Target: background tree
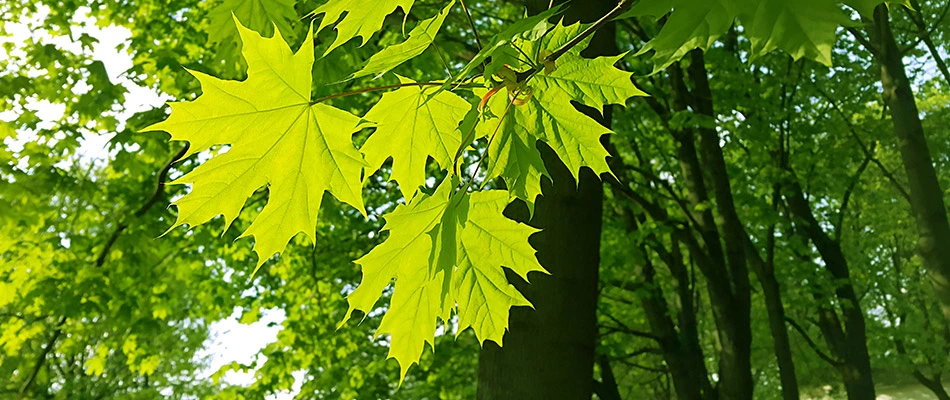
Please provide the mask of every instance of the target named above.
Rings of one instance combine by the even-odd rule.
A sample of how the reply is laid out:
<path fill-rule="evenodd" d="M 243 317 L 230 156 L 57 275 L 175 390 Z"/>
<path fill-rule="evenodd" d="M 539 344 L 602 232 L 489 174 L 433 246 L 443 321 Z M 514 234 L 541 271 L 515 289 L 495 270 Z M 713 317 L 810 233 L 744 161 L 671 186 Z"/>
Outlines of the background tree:
<path fill-rule="evenodd" d="M 0 398 L 155 397 L 261 398 L 292 390 L 302 398 L 549 398 L 552 392 L 577 398 L 731 399 L 820 397 L 870 399 L 894 385 L 915 383 L 942 400 L 950 341 L 942 251 L 946 224 L 948 85 L 945 56 L 948 5 L 936 0 L 884 5 L 874 1 L 620 2 L 622 15 L 595 26 L 589 46 L 580 30 L 560 36 L 582 55 L 551 61 L 558 21 L 596 21 L 619 5 L 615 2 L 557 7 L 553 3 L 486 0 L 392 2 L 377 27 L 350 25 L 348 1 L 231 0 L 207 2 L 139 0 L 0 4 L 0 24 L 26 23 L 31 35 L 5 40 L 0 57 L 0 133 L 5 143 L 0 158 L 0 375 Z M 359 176 L 367 216 L 325 194 L 314 231 L 292 239 L 279 257 L 252 253 L 249 240 L 235 240 L 261 216 L 278 189 L 263 187 L 249 195 L 240 218 L 167 231 L 182 209 L 167 206 L 195 189 L 165 184 L 238 147 L 214 146 L 197 154 L 164 134 L 140 131 L 167 118 L 167 108 L 137 104 L 143 89 L 188 102 L 210 92 L 182 67 L 225 80 L 250 79 L 237 19 L 252 35 L 281 36 L 284 47 L 314 49 L 310 95 L 337 109 L 379 124 L 353 130 L 353 148 L 362 150 L 369 165 Z M 344 300 L 366 277 L 366 262 L 352 263 L 402 234 L 386 216 L 435 197 L 456 174 L 464 190 L 509 190 L 517 199 L 505 214 L 541 230 L 529 239 L 548 275 L 503 271 L 535 309 L 514 306 L 502 348 L 480 331 L 467 330 L 462 315 L 444 317 L 415 368 L 396 348 L 400 335 L 392 330 L 399 289 L 383 288 L 379 301 L 342 327 L 353 306 Z M 605 64 L 633 74 L 616 85 L 622 107 L 601 105 L 582 90 L 564 110 L 588 112 L 580 128 L 556 131 L 568 135 L 599 135 L 609 159 L 577 161 L 542 129 L 538 159 L 499 158 L 499 146 L 510 146 L 533 103 L 547 99 L 539 80 L 580 60 L 621 53 Z M 401 130 L 384 141 L 386 111 L 396 126 L 416 110 L 396 100 L 408 83 L 446 80 L 462 84 L 448 89 L 463 98 L 447 132 L 473 142 L 447 154 L 425 153 L 408 176 L 398 153 Z M 213 374 L 202 355 L 214 323 L 236 312 L 243 324 L 279 310 L 285 315 L 277 341 L 264 347 L 252 364 L 229 364 Z M 91 25 L 127 27 L 131 37 L 121 45 L 134 62 L 122 75 L 98 57 Z M 247 387 L 221 379 L 229 371 L 251 372 L 256 379 Z M 104 134 L 113 134 L 106 150 L 90 156 L 87 147 Z M 798 15 L 810 25 L 771 35 Z M 417 55 L 393 65 L 386 50 Z M 628 99 L 633 85 L 650 95 Z M 430 237 L 452 241 L 449 229 Z M 516 160 L 528 179 L 516 175 Z"/>

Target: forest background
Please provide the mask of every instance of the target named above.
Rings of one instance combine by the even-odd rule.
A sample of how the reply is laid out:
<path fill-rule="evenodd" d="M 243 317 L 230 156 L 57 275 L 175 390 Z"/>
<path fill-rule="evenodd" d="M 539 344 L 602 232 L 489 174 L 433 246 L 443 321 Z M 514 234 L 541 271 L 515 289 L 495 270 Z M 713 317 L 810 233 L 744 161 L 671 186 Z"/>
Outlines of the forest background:
<path fill-rule="evenodd" d="M 0 2 L 0 139 L 0 398 L 360 398 L 453 399 L 460 398 L 759 399 L 911 397 L 949 399 L 943 377 L 950 365 L 950 235 L 945 204 L 950 187 L 950 72 L 946 66 L 950 2 L 936 0 L 899 2 L 750 0 L 751 9 L 736 8 L 740 1 L 630 2 L 577 48 L 576 60 L 613 56 L 607 66 L 632 73 L 603 104 L 585 103 L 586 93 L 570 100 L 613 134 L 601 137 L 610 173 L 585 160 L 583 168 L 539 143 L 547 176 L 531 175 L 542 194 L 530 211 L 516 200 L 505 215 L 541 230 L 530 239 L 548 276 L 534 272 L 528 284 L 509 268 L 507 278 L 535 307 L 513 307 L 503 347 L 459 327 L 459 315 L 438 326 L 417 367 L 389 360 L 391 335 L 374 335 L 390 307 L 391 287 L 374 309 L 341 326 L 350 312 L 347 297 L 365 277 L 357 260 L 392 236 L 383 230 L 384 214 L 412 198 L 390 160 L 363 181 L 367 216 L 327 195 L 313 233 L 296 236 L 278 258 L 258 257 L 248 239 L 236 240 L 269 201 L 266 188 L 253 193 L 239 219 L 173 229 L 187 185 L 165 185 L 225 152 L 227 146 L 196 153 L 150 127 L 170 117 L 164 100 L 194 100 L 206 89 L 189 70 L 238 81 L 248 78 L 241 48 L 249 43 L 235 21 L 267 38 L 279 33 L 292 50 L 312 45 L 317 56 L 311 71 L 314 98 L 404 82 L 464 78 L 467 63 L 506 35 L 482 68 L 496 68 L 495 82 L 505 82 L 503 63 L 517 65 L 519 46 L 545 42 L 559 21 L 592 23 L 616 9 L 617 1 L 578 1 L 556 10 L 551 23 L 524 18 L 552 8 L 548 1 L 381 1 L 382 26 L 350 41 L 325 15 L 311 15 L 324 1 L 259 0 L 83 1 Z M 250 359 L 209 370 L 213 336 L 235 320 L 278 333 Z M 382 75 L 347 79 L 376 55 L 404 41 L 439 16 L 445 19 L 417 54 Z M 460 156 L 489 189 L 533 187 L 477 169 L 494 136 L 488 132 Z M 332 99 L 332 106 L 369 119 L 384 94 L 373 91 Z M 450 169 L 431 157 L 419 196 L 432 196 Z M 502 94 L 486 105 L 497 121 L 508 114 Z M 469 108 L 475 111 L 491 84 L 468 91 Z M 363 147 L 375 129 L 365 127 L 353 137 Z M 649 96 L 620 95 L 634 85 Z M 572 61 L 553 60 L 551 75 Z M 361 2 L 331 1 L 357 10 Z M 913 384 L 917 394 L 892 391 Z"/>

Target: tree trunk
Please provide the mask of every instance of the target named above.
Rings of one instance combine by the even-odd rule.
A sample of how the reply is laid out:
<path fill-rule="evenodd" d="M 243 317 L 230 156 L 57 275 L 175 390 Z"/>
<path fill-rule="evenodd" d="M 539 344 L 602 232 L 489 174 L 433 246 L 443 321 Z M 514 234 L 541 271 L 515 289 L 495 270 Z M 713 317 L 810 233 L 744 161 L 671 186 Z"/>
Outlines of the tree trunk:
<path fill-rule="evenodd" d="M 787 184 L 783 185 L 786 189 L 786 197 L 790 211 L 797 221 L 800 229 L 816 247 L 824 263 L 825 268 L 832 276 L 836 282 L 835 293 L 843 319 L 843 331 L 835 311 L 827 308 L 820 310 L 823 334 L 832 351 L 843 361 L 843 365 L 837 366 L 847 390 L 849 400 L 875 400 L 875 394 L 867 342 L 866 325 L 863 311 L 852 284 L 848 263 L 839 244 L 824 231 L 815 217 L 798 181 L 793 175 Z"/>
<path fill-rule="evenodd" d="M 766 305 L 770 331 L 773 337 L 773 347 L 779 371 L 783 400 L 799 400 L 800 396 L 785 317 L 785 311 L 781 295 L 781 289 L 774 273 L 774 269 L 770 262 L 766 262 L 759 257 L 753 243 L 749 240 L 747 246 L 748 257 L 762 287 Z"/>
<path fill-rule="evenodd" d="M 944 387 L 940 379 L 939 375 L 932 379 L 926 377 L 919 371 L 915 371 L 914 375 L 918 382 L 933 392 L 939 400 L 950 400 L 950 396 Z"/>
<path fill-rule="evenodd" d="M 720 144 L 720 137 L 716 129 L 705 127 L 699 128 L 700 140 L 700 153 L 703 164 L 713 188 L 716 208 L 721 219 L 722 234 L 725 250 L 725 259 L 732 292 L 730 311 L 716 319 L 726 323 L 719 330 L 729 330 L 721 339 L 723 350 L 720 356 L 720 371 L 719 398 L 725 400 L 740 400 L 752 398 L 754 386 L 751 361 L 751 296 L 745 249 L 748 238 L 736 210 L 726 165 Z M 693 98 L 697 113 L 715 119 L 716 116 L 703 53 L 697 49 L 690 52 L 689 78 L 693 85 Z"/>
<path fill-rule="evenodd" d="M 534 308 L 515 308 L 511 311 L 509 332 L 505 335 L 503 348 L 488 341 L 480 353 L 477 398 L 484 400 L 511 399 L 590 399 L 593 393 L 593 370 L 596 342 L 596 312 L 602 203 L 602 184 L 588 169 L 583 171 L 577 188 L 570 173 L 546 145 L 543 152 L 546 165 L 555 183 L 544 180 L 543 195 L 538 198 L 532 225 L 543 230 L 531 238 L 540 262 L 552 275 L 534 275 L 530 284 L 521 281 L 513 274 L 508 274 L 510 279 L 534 306 Z M 521 217 L 527 216 L 527 210 L 522 207 Z"/>
<path fill-rule="evenodd" d="M 642 277 L 646 290 L 639 297 L 652 332 L 656 335 L 664 359 L 669 369 L 677 399 L 686 400 L 715 399 L 715 392 L 710 384 L 702 350 L 699 340 L 695 311 L 692 306 L 692 292 L 689 288 L 688 274 L 678 254 L 661 255 L 665 260 L 676 283 L 677 291 L 676 297 L 681 306 L 678 314 L 680 323 L 679 330 L 671 317 L 674 313 L 670 309 L 660 286 L 655 280 L 656 270 L 648 257 L 636 265 L 635 274 Z M 635 216 L 630 215 L 629 225 L 632 231 L 640 229 Z M 678 244 L 674 238 L 673 249 L 678 248 Z M 648 249 L 644 247 L 640 250 L 646 253 Z"/>
<path fill-rule="evenodd" d="M 714 129 L 689 129 L 672 132 L 679 145 L 677 153 L 682 168 L 690 202 L 697 208 L 701 204 L 714 203 L 721 223 L 722 235 L 715 216 L 708 207 L 698 214 L 696 227 L 704 242 L 705 252 L 698 248 L 692 249 L 701 271 L 708 282 L 707 288 L 721 348 L 719 355 L 719 381 L 717 386 L 718 398 L 724 400 L 743 400 L 752 398 L 754 388 L 751 365 L 750 288 L 745 256 L 746 234 L 736 212 L 718 134 Z M 693 87 L 691 92 L 682 69 L 676 63 L 668 68 L 673 94 L 673 107 L 677 112 L 692 108 L 696 114 L 714 118 L 713 103 L 702 53 L 694 50 L 691 54 L 689 80 Z M 713 198 L 710 197 L 705 178 L 711 183 Z M 697 154 L 695 133 L 699 134 L 699 150 Z"/>
<path fill-rule="evenodd" d="M 520 400 L 541 399 L 590 400 L 593 394 L 593 370 L 596 342 L 596 313 L 603 191 L 601 181 L 588 169 L 581 170 L 579 182 L 575 183 L 572 174 L 547 146 L 540 144 L 543 159 L 552 179 L 542 182 L 543 195 L 538 197 L 531 225 L 543 230 L 531 238 L 540 262 L 552 275 L 533 275 L 530 285 L 509 274 L 509 278 L 536 308 L 516 308 L 511 311 L 509 332 L 505 335 L 503 348 L 489 341 L 480 352 L 477 397 L 482 400 L 516 399 Z M 569 7 L 565 19 L 590 21 L 606 14 L 616 3 L 609 0 L 586 2 L 583 7 Z M 613 29 L 603 29 L 596 34 L 587 53 L 594 55 L 605 53 L 616 47 Z M 548 0 L 527 2 L 533 13 L 547 8 Z M 527 220 L 527 210 L 521 207 L 521 220 Z"/>
<path fill-rule="evenodd" d="M 911 203 L 918 230 L 918 251 L 928 272 L 946 319 L 950 320 L 950 226 L 941 188 L 939 184 L 910 83 L 907 77 L 901 55 L 889 23 L 888 8 L 882 4 L 875 9 L 873 27 L 869 28 L 869 32 L 876 46 L 875 52 L 880 66 L 884 101 L 888 107 L 893 123 L 910 189 Z"/>

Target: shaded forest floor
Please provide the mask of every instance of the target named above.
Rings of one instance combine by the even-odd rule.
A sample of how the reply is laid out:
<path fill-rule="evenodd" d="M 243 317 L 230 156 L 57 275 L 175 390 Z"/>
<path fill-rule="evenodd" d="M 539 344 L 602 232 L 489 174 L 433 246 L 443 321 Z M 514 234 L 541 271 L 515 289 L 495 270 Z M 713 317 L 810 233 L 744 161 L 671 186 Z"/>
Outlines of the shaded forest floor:
<path fill-rule="evenodd" d="M 937 397 L 929 389 L 919 384 L 909 383 L 898 385 L 880 385 L 877 389 L 878 395 L 876 400 L 937 400 Z M 814 397 L 804 396 L 802 400 L 835 400 L 846 399 L 846 395 L 842 392 L 819 397 Z M 945 387 L 950 385 L 950 381 L 944 382 Z"/>

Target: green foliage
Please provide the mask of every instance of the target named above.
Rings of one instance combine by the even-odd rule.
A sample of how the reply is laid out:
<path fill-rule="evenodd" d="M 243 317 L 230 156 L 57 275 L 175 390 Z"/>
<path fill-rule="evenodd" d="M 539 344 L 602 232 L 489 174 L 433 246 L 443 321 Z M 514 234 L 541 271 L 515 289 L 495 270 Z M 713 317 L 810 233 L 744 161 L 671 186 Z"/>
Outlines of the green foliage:
<path fill-rule="evenodd" d="M 207 17 L 209 21 L 208 36 L 208 44 L 216 47 L 216 53 L 226 60 L 232 60 L 238 58 L 241 45 L 241 36 L 234 22 L 235 18 L 245 26 L 266 36 L 273 36 L 275 27 L 284 37 L 293 38 L 294 32 L 289 23 L 297 19 L 293 0 L 225 0 L 207 13 Z"/>
<path fill-rule="evenodd" d="M 318 28 L 318 32 L 336 22 L 337 36 L 325 53 L 327 53 L 356 37 L 361 37 L 361 44 L 366 44 L 367 40 L 381 28 L 385 17 L 400 7 L 407 15 L 415 0 L 380 0 L 369 6 L 359 0 L 338 0 L 328 2 L 315 9 L 310 15 L 315 16 L 324 15 Z"/>
<path fill-rule="evenodd" d="M 313 235 L 324 191 L 365 213 L 359 184 L 361 173 L 368 177 L 392 156 L 392 175 L 409 204 L 386 216 L 391 238 L 356 262 L 363 267 L 363 282 L 348 296 L 351 310 L 371 311 L 380 293 L 397 277 L 399 281 L 377 334 L 392 334 L 390 355 L 401 364 L 401 380 L 410 366 L 420 359 L 425 342 L 433 346 L 437 317 L 446 323 L 457 312 L 461 330 L 471 325 L 479 339 L 501 343 L 510 307 L 530 304 L 505 281 L 501 267 L 509 267 L 526 279 L 529 271 L 543 271 L 526 241 L 532 229 L 521 229 L 500 214 L 510 199 L 503 192 L 467 193 L 471 181 L 455 196 L 446 179 L 431 198 L 413 196 L 426 182 L 426 160 L 431 156 L 440 167 L 456 174 L 455 159 L 473 137 L 458 127 L 472 110 L 472 104 L 453 93 L 401 78 L 400 89 L 385 95 L 364 117 L 377 128 L 360 150 L 366 157 L 359 156 L 349 136 L 364 126 L 356 116 L 322 103 L 337 96 L 311 100 L 313 48 L 305 45 L 294 55 L 279 33 L 269 40 L 242 26 L 235 18 L 248 68 L 245 82 L 225 81 L 195 71 L 204 93 L 195 101 L 172 104 L 172 117 L 146 130 L 163 130 L 191 144 L 186 157 L 218 145 L 230 145 L 227 152 L 215 156 L 172 184 L 192 184 L 192 191 L 176 202 L 179 218 L 173 226 L 202 224 L 221 214 L 228 229 L 249 197 L 263 186 L 268 188 L 268 203 L 241 236 L 254 236 L 259 268 L 271 255 L 281 252 L 296 234 Z M 544 166 L 534 144 L 540 139 L 551 145 L 575 175 L 585 165 L 602 174 L 609 171 L 600 136 L 610 132 L 575 109 L 571 101 L 599 108 L 611 103 L 622 104 L 630 97 L 643 94 L 632 85 L 630 75 L 612 67 L 622 56 L 589 60 L 580 56 L 584 43 L 568 48 L 555 70 L 533 75 L 512 92 L 511 97 L 527 96 L 526 103 L 512 108 L 496 100 L 490 106 L 497 117 L 485 117 L 481 126 L 498 126 L 489 136 L 488 158 L 487 178 L 504 177 L 512 187 L 512 193 L 531 204 L 539 193 Z M 562 47 L 581 34 L 583 25 L 557 26 L 537 41 L 539 21 L 531 21 L 501 35 L 495 43 L 536 55 Z M 374 31 L 373 16 L 352 10 L 337 26 L 338 35 L 328 52 L 353 35 L 370 36 Z M 328 13 L 323 22 L 333 21 L 342 2 L 330 2 L 313 13 Z M 443 23 L 448 7 L 434 20 L 421 22 L 422 30 Z M 507 166 L 533 164 L 536 170 L 518 171 Z M 373 73 L 381 72 L 371 56 L 368 66 Z M 371 20 L 352 31 L 356 19 Z M 512 137 L 517 137 L 521 150 L 511 148 Z M 403 61 L 381 63 L 386 70 Z M 531 68 L 534 64 L 520 64 L 514 68 Z M 309 32 L 303 43 L 312 41 Z"/>
<path fill-rule="evenodd" d="M 371 174 L 377 171 L 388 158 L 392 158 L 392 180 L 398 182 L 404 198 L 411 200 L 420 187 L 424 187 L 427 176 L 427 160 L 430 156 L 442 169 L 452 169 L 455 155 L 462 144 L 461 140 L 465 133 L 459 130 L 459 124 L 472 106 L 464 99 L 450 92 L 435 93 L 436 89 L 407 86 L 385 94 L 366 114 L 364 118 L 375 123 L 376 131 L 367 140 L 360 149 L 370 167 L 366 172 Z M 400 77 L 401 84 L 413 84 L 413 81 Z"/>
<path fill-rule="evenodd" d="M 612 67 L 624 56 L 587 59 L 580 56 L 580 48 L 575 47 L 558 60 L 555 71 L 536 74 L 527 85 L 507 89 L 509 96 L 493 96 L 488 105 L 494 118 L 489 118 L 479 126 L 482 135 L 489 137 L 488 157 L 494 162 L 487 168 L 488 179 L 502 177 L 514 195 L 530 204 L 541 194 L 541 177 L 548 175 L 535 144 L 539 140 L 551 147 L 576 178 L 582 167 L 589 167 L 598 175 L 610 172 L 606 159 L 608 155 L 599 138 L 610 131 L 572 107 L 572 100 L 599 110 L 609 104 L 624 104 L 629 97 L 645 95 L 631 83 L 631 74 Z M 540 54 L 543 49 L 554 49 L 563 45 L 579 34 L 583 28 L 579 23 L 569 26 L 558 25 L 539 41 L 516 40 L 512 44 L 527 54 Z M 524 105 L 512 107 L 510 97 L 524 98 Z M 528 63 L 517 67 L 528 68 Z"/>
<path fill-rule="evenodd" d="M 456 3 L 452 1 L 437 15 L 429 19 L 422 21 L 410 31 L 407 40 L 396 45 L 389 46 L 372 56 L 360 70 L 351 75 L 352 79 L 373 75 L 378 77 L 409 60 L 421 55 L 434 41 L 448 14 Z"/>
<path fill-rule="evenodd" d="M 0 307 L 0 377 L 0 397 L 17 392 L 36 364 L 42 367 L 24 397 L 95 397 L 162 398 L 169 394 L 207 398 L 263 398 L 302 385 L 301 398 L 473 398 L 478 346 L 488 340 L 502 344 L 511 308 L 531 304 L 505 277 L 534 278 L 544 272 L 528 239 L 537 229 L 508 219 L 503 212 L 512 200 L 534 205 L 548 172 L 537 146 L 549 146 L 575 177 L 583 167 L 630 184 L 635 193 L 607 192 L 601 273 L 600 354 L 612 361 L 624 398 L 664 394 L 663 382 L 666 365 L 652 341 L 623 331 L 650 331 L 645 311 L 636 305 L 655 288 L 673 306 L 682 287 L 672 271 L 659 269 L 652 284 L 643 284 L 642 264 L 668 262 L 657 251 L 680 245 L 681 259 L 695 264 L 703 253 L 678 241 L 697 214 L 717 212 L 718 199 L 680 205 L 689 190 L 671 132 L 718 130 L 740 214 L 758 247 L 764 246 L 771 225 L 777 227 L 774 257 L 788 312 L 826 350 L 812 321 L 817 306 L 838 306 L 814 294 L 834 292 L 835 282 L 811 261 L 816 252 L 795 235 L 798 224 L 771 200 L 773 185 L 789 176 L 773 164 L 780 132 L 792 141 L 791 168 L 797 172 L 821 223 L 839 236 L 865 307 L 874 366 L 930 372 L 948 367 L 938 355 L 946 346 L 919 262 L 913 255 L 914 224 L 899 189 L 904 182 L 897 145 L 890 136 L 866 53 L 849 35 L 834 36 L 848 12 L 838 0 L 639 1 L 627 15 L 642 23 L 644 38 L 634 37 L 626 22 L 617 22 L 621 48 L 634 54 L 584 58 L 585 39 L 552 62 L 546 58 L 591 25 L 551 24 L 565 6 L 527 17 L 519 3 L 467 0 L 484 43 L 478 47 L 458 1 L 349 1 L 227 0 L 210 2 L 138 0 L 121 5 L 68 1 L 54 3 L 37 29 L 60 36 L 88 23 L 73 18 L 76 9 L 86 5 L 98 24 L 128 26 L 133 65 L 121 78 L 177 99 L 167 120 L 161 108 L 127 117 L 133 96 L 92 53 L 93 37 L 76 33 L 77 53 L 37 35 L 19 44 L 5 43 L 0 63 L 0 111 L 7 111 L 0 129 Z M 205 361 L 198 356 L 213 322 L 229 316 L 239 306 L 243 322 L 253 322 L 269 309 L 287 312 L 279 336 L 249 364 L 227 365 L 212 378 L 204 379 Z M 706 52 L 716 116 L 699 115 L 689 103 L 667 115 L 655 113 L 650 101 L 675 109 L 667 66 L 691 74 L 685 55 L 695 48 Z M 931 73 L 912 70 L 934 154 L 945 154 L 946 90 Z M 752 289 L 757 399 L 779 396 L 769 343 L 761 294 Z M 699 342 L 712 366 L 720 355 L 705 279 L 691 268 L 690 299 L 697 304 Z M 833 371 L 792 331 L 801 380 L 807 386 L 823 386 Z M 80 156 L 82 142 L 106 132 L 118 133 L 96 163 Z M 903 46 L 917 43 L 909 16 L 890 8 Z M 0 5 L 3 21 L 34 13 L 42 1 Z M 137 131 L 168 130 L 172 140 L 190 142 L 183 161 L 168 163 L 176 151 L 162 135 Z M 232 370 L 255 374 L 255 382 L 244 388 L 216 379 Z M 580 111 L 612 106 L 614 125 L 610 130 Z M 64 108 L 63 117 L 45 121 L 31 104 L 43 100 Z M 648 216 L 625 214 L 636 197 L 656 206 Z M 881 0 L 842 2 L 867 18 Z M 608 169 L 606 140 L 616 147 L 615 158 L 636 169 Z M 239 45 L 248 68 L 246 80 L 234 79 Z M 294 9 L 322 18 L 313 34 Z M 947 43 L 946 23 L 931 29 L 937 44 Z M 939 16 L 939 4 L 924 2 L 921 15 Z M 337 327 L 357 310 L 364 323 Z M 892 338 L 906 338 L 903 354 L 894 353 Z M 908 47 L 910 59 L 927 59 L 924 51 Z M 867 154 L 875 156 L 864 173 L 856 174 Z M 632 233 L 626 223 L 637 217 L 643 228 Z M 684 319 L 686 310 L 672 306 L 669 315 Z M 842 191 L 850 186 L 854 193 L 845 208 Z M 254 255 L 239 235 L 254 237 Z M 644 94 L 633 81 L 656 98 L 629 101 Z M 946 157 L 937 158 L 938 170 L 946 171 Z"/>
<path fill-rule="evenodd" d="M 642 48 L 640 54 L 653 50 L 654 74 L 684 57 L 692 49 L 707 50 L 739 20 L 752 45 L 751 52 L 754 59 L 777 49 L 787 51 L 795 60 L 806 58 L 830 66 L 832 62 L 831 51 L 836 39 L 835 33 L 838 26 L 851 23 L 840 10 L 839 2 L 834 0 L 814 0 L 790 2 L 778 0 L 679 0 L 672 2 L 657 0 L 645 0 L 638 3 L 622 17 L 645 16 L 668 16 L 659 33 Z M 866 15 L 883 0 L 844 2 Z"/>
<path fill-rule="evenodd" d="M 638 55 L 653 51 L 654 72 L 662 70 L 683 57 L 691 50 L 696 49 L 708 50 L 732 25 L 738 12 L 738 5 L 732 0 L 695 1 L 691 0 L 681 0 L 673 2 L 640 1 L 625 15 L 632 16 L 649 16 L 660 17 L 674 10 L 660 32 L 640 50 Z"/>
<path fill-rule="evenodd" d="M 796 60 L 804 57 L 826 65 L 832 65 L 831 50 L 835 41 L 835 32 L 839 25 L 848 23 L 849 20 L 840 13 L 836 3 L 826 0 L 814 0 L 790 2 L 779 0 L 761 0 L 749 14 L 741 17 L 752 44 L 752 54 L 757 55 L 766 54 L 773 50 L 780 49 L 786 51 Z"/>
<path fill-rule="evenodd" d="M 208 149 L 214 145 L 230 144 L 230 151 L 216 157 L 174 182 L 192 184 L 192 191 L 176 202 L 180 214 L 174 226 L 201 224 L 222 213 L 225 218 L 225 229 L 236 219 L 247 198 L 266 184 L 270 193 L 268 204 L 242 236 L 255 236 L 259 268 L 270 256 L 283 250 L 289 240 L 298 233 L 313 234 L 324 191 L 328 191 L 341 200 L 364 212 L 360 187 L 360 173 L 365 164 L 349 137 L 359 129 L 360 119 L 346 112 L 323 104 L 310 104 L 311 68 L 313 61 L 313 47 L 305 46 L 294 55 L 279 34 L 268 40 L 238 24 L 244 47 L 243 52 L 248 65 L 248 80 L 241 82 L 220 80 L 197 72 L 192 73 L 202 82 L 203 95 L 192 102 L 173 104 L 173 117 L 145 129 L 168 131 L 174 140 L 187 140 L 190 144 L 189 155 Z"/>
<path fill-rule="evenodd" d="M 457 308 L 459 332 L 471 327 L 480 341 L 492 340 L 500 344 L 507 327 L 509 309 L 514 306 L 530 306 L 528 302 L 505 278 L 502 266 L 506 266 L 526 280 L 530 271 L 544 272 L 526 238 L 537 230 L 505 218 L 501 213 L 510 200 L 506 191 L 454 192 L 454 185 L 443 183 L 433 195 L 414 199 L 409 205 L 401 205 L 386 216 L 389 238 L 357 261 L 363 272 L 363 282 L 347 297 L 350 305 L 345 322 L 354 310 L 372 311 L 380 293 L 396 278 L 396 283 L 391 303 L 376 334 L 391 334 L 390 356 L 400 361 L 402 378 L 410 366 L 420 359 L 425 342 L 433 346 L 437 318 L 448 324 L 453 313 Z"/>

